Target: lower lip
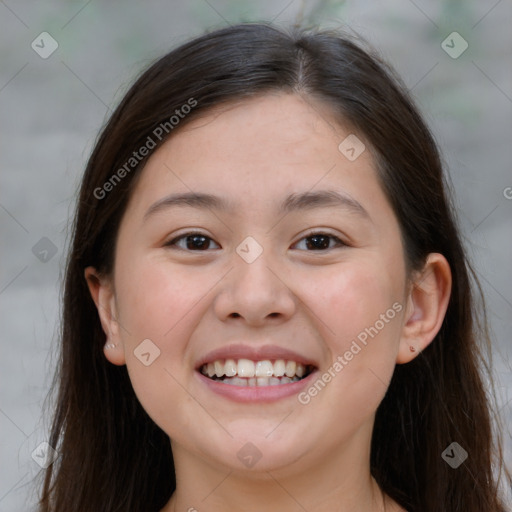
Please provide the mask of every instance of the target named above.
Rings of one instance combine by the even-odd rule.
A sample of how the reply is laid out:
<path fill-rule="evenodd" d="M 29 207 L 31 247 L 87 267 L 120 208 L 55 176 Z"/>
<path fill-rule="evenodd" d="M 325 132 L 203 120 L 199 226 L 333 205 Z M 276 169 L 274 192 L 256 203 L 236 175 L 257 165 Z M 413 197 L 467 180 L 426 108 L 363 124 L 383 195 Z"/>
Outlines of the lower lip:
<path fill-rule="evenodd" d="M 297 382 L 268 386 L 238 386 L 225 384 L 221 381 L 213 380 L 196 371 L 196 373 L 200 380 L 208 386 L 210 390 L 217 394 L 238 402 L 271 402 L 297 394 L 304 388 L 308 386 L 318 371 L 316 369 L 306 377 Z"/>

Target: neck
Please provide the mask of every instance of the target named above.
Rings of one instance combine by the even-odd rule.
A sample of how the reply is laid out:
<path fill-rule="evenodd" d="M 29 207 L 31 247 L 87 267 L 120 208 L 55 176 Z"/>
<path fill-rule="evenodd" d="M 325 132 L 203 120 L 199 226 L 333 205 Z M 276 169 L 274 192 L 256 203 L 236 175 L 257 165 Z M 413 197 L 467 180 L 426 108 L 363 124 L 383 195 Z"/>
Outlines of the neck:
<path fill-rule="evenodd" d="M 218 465 L 213 465 L 172 441 L 172 446 L 176 472 L 176 491 L 162 512 L 200 512 L 205 509 L 211 512 L 223 512 L 227 510 L 243 510 L 247 512 L 258 512 L 262 510 L 269 512 L 285 512 L 299 510 L 311 512 L 397 512 L 402 509 L 382 493 L 369 471 L 369 450 L 361 450 L 361 443 L 352 443 L 328 458 L 319 456 L 315 461 L 314 453 L 307 464 L 301 465 L 300 461 L 295 462 L 292 469 L 288 467 L 264 471 L 240 471 Z"/>

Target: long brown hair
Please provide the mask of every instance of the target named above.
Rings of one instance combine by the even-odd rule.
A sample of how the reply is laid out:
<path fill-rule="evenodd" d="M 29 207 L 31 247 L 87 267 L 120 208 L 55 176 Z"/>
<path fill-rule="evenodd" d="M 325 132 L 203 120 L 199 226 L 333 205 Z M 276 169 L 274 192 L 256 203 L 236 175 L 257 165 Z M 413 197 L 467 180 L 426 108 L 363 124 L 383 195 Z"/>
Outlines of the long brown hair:
<path fill-rule="evenodd" d="M 126 368 L 109 363 L 103 353 L 105 336 L 84 278 L 84 269 L 90 264 L 108 276 L 114 266 L 116 234 L 132 190 L 149 155 L 126 167 L 135 152 L 151 138 L 157 147 L 189 121 L 217 106 L 273 90 L 289 91 L 325 101 L 341 119 L 363 135 L 375 153 L 380 183 L 394 210 L 401 229 L 409 272 L 421 268 L 429 252 L 440 252 L 447 258 L 452 271 L 453 287 L 446 316 L 436 339 L 412 363 L 397 365 L 386 395 L 377 411 L 371 448 L 371 471 L 382 490 L 410 512 L 505 512 L 505 505 L 500 501 L 497 473 L 503 466 L 500 438 L 492 427 L 492 406 L 483 384 L 482 373 L 487 367 L 484 353 L 488 340 L 485 318 L 479 323 L 474 291 L 482 294 L 461 242 L 443 168 L 435 141 L 400 80 L 375 52 L 339 32 L 294 28 L 287 31 L 268 24 L 245 24 L 213 31 L 178 47 L 152 64 L 133 84 L 100 134 L 85 171 L 79 195 L 65 277 L 59 363 L 55 379 L 57 394 L 50 443 L 61 455 L 46 471 L 40 499 L 40 512 L 156 511 L 164 506 L 175 489 L 174 466 L 169 438 L 149 417 L 135 396 Z M 442 453 L 455 440 L 468 454 L 468 458 L 455 470 L 443 460 Z M 196 102 L 174 127 L 169 117 L 192 100 Z M 164 123 L 167 128 L 157 138 L 154 131 Z"/>

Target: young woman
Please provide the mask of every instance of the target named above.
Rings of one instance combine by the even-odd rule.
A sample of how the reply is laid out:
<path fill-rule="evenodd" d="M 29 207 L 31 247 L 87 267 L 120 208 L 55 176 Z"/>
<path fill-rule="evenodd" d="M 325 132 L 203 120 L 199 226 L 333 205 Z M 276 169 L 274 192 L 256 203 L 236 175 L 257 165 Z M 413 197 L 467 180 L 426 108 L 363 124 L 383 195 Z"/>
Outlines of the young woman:
<path fill-rule="evenodd" d="M 470 279 L 473 274 L 459 237 L 435 142 L 400 82 L 379 58 L 338 32 L 297 30 L 287 32 L 266 24 L 241 24 L 201 36 L 165 55 L 139 77 L 107 123 L 91 156 L 83 178 L 66 273 L 58 396 L 50 443 L 61 455 L 47 470 L 40 505 L 43 512 L 290 511 L 504 512 L 499 490 L 500 445 L 492 430 L 491 410 L 481 376 L 484 329 L 479 329 Z"/>

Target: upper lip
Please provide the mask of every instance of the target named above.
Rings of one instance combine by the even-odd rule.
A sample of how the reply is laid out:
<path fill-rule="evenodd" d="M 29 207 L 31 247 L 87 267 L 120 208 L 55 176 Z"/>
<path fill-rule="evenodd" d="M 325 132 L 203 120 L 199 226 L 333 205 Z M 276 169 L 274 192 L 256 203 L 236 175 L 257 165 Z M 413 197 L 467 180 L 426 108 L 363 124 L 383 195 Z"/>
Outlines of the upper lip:
<path fill-rule="evenodd" d="M 247 359 L 255 361 L 272 360 L 276 360 L 281 359 L 294 361 L 305 366 L 310 365 L 318 368 L 318 363 L 312 359 L 289 349 L 275 345 L 264 345 L 258 346 L 239 344 L 232 344 L 210 351 L 198 360 L 195 369 L 200 369 L 204 364 L 218 360 L 233 359 Z"/>

